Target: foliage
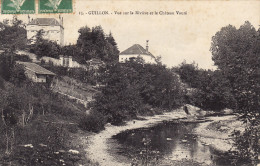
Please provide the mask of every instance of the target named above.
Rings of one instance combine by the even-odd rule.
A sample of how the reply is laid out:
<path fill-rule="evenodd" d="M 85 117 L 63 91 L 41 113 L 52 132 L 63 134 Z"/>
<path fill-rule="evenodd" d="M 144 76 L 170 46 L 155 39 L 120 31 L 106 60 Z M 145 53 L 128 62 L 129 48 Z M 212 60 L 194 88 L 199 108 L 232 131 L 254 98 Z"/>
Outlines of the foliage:
<path fill-rule="evenodd" d="M 37 58 L 42 58 L 40 57 L 46 56 L 54 58 L 59 58 L 60 53 L 60 49 L 61 49 L 59 45 L 55 42 L 50 41 L 45 39 L 44 40 L 42 36 L 43 34 L 43 30 L 41 30 L 37 32 L 36 37 L 35 43 L 30 46 L 30 52 L 31 52 L 37 55 Z"/>
<path fill-rule="evenodd" d="M 1 130 L 0 131 L 0 148 L 3 149 L 6 147 L 6 140 L 9 140 L 8 152 L 3 158 L 4 151 L 1 151 L 0 155 L 0 159 L 3 164 L 11 162 L 15 165 L 29 165 L 31 164 L 36 165 L 40 162 L 48 163 L 48 165 L 53 165 L 57 164 L 60 165 L 59 160 L 60 159 L 64 160 L 66 164 L 72 165 L 82 157 L 80 156 L 74 156 L 68 153 L 60 154 L 54 154 L 59 150 L 66 149 L 68 145 L 69 135 L 71 131 L 70 122 L 74 123 L 78 122 L 83 115 L 85 115 L 85 108 L 69 100 L 65 97 L 62 97 L 54 93 L 44 86 L 30 82 L 25 82 L 18 87 L 7 82 L 4 90 L 1 89 L 0 98 L 0 109 L 4 116 L 5 122 L 9 126 L 5 127 L 2 118 L 0 121 Z M 19 146 L 17 145 L 32 144 L 33 148 Z M 39 146 L 39 144 L 45 144 L 46 146 Z M 25 117 L 24 123 L 22 117 Z M 6 132 L 9 136 L 6 137 Z M 73 124 L 77 127 L 77 125 Z"/>
<path fill-rule="evenodd" d="M 215 63 L 223 74 L 225 78 L 229 80 L 231 86 L 231 90 L 233 95 L 237 102 L 237 110 L 242 114 L 241 118 L 247 125 L 246 131 L 243 133 L 236 133 L 236 144 L 239 149 L 238 155 L 242 158 L 254 160 L 257 159 L 259 151 L 259 133 L 256 133 L 255 130 L 259 125 L 260 114 L 259 110 L 260 104 L 260 56 L 260 28 L 257 32 L 255 29 L 249 22 L 246 22 L 238 29 L 231 25 L 224 27 L 212 37 L 211 51 L 213 56 L 212 58 Z"/>
<path fill-rule="evenodd" d="M 98 77 L 96 71 L 92 70 L 88 70 L 81 68 L 71 68 L 60 66 L 55 66 L 48 64 L 43 66 L 45 67 L 45 68 L 55 73 L 60 76 L 67 76 L 78 80 L 84 83 L 88 83 L 92 85 L 96 85 L 97 81 L 98 81 Z"/>
<path fill-rule="evenodd" d="M 1 54 L 0 63 L 0 76 L 7 81 L 9 81 L 12 77 L 17 76 L 19 75 L 21 79 L 21 81 L 26 79 L 24 78 L 22 79 L 24 71 L 20 65 L 19 67 L 15 65 L 15 61 L 29 61 L 28 57 L 27 56 L 19 55 L 14 54 L 13 52 L 5 51 L 5 52 Z"/>
<path fill-rule="evenodd" d="M 27 80 L 27 76 L 26 78 L 24 67 L 20 65 L 15 65 L 12 69 L 10 78 L 10 82 L 14 83 L 14 84 L 19 87 Z"/>
<path fill-rule="evenodd" d="M 216 111 L 220 111 L 221 109 L 228 108 L 234 108 L 236 104 L 236 101 L 232 93 L 231 86 L 229 80 L 225 77 L 224 76 L 223 72 L 219 70 L 215 70 L 215 71 L 199 69 L 195 64 L 196 63 L 190 64 L 186 64 L 185 62 L 181 64 L 177 70 L 177 73 L 179 73 L 181 79 L 192 88 L 193 88 L 192 93 L 188 94 L 186 100 L 187 103 L 192 104 L 199 107 L 204 109 L 208 109 Z"/>
<path fill-rule="evenodd" d="M 103 82 L 101 82 L 104 86 L 101 87 L 101 92 L 95 96 L 95 101 L 92 105 L 93 110 L 101 113 L 107 118 L 109 123 L 115 124 L 119 124 L 128 119 L 135 118 L 139 114 L 150 114 L 151 110 L 146 110 L 150 107 L 156 108 L 171 109 L 178 106 L 182 104 L 183 94 L 182 90 L 181 85 L 176 76 L 171 73 L 169 69 L 164 66 L 160 65 L 146 64 L 139 63 L 139 61 L 130 61 L 124 64 L 116 63 L 107 65 L 103 70 L 101 75 Z"/>
<path fill-rule="evenodd" d="M 139 110 L 141 106 L 141 99 L 139 94 L 137 90 L 137 87 L 133 81 L 127 77 L 135 77 L 135 71 L 132 69 L 124 67 L 119 64 L 114 64 L 109 67 L 102 77 L 106 86 L 102 89 L 102 93 L 98 94 L 95 98 L 96 100 L 93 107 L 95 111 L 100 112 L 107 117 L 108 121 L 113 124 L 120 124 L 124 120 L 131 117 L 134 117 Z"/>
<path fill-rule="evenodd" d="M 260 152 L 259 143 L 260 127 L 248 126 L 242 134 L 240 131 L 235 131 L 234 130 L 233 135 L 235 139 L 235 146 L 237 147 L 238 151 L 231 151 L 231 154 L 235 156 L 236 156 L 235 160 L 233 161 L 235 165 L 245 163 L 247 164 L 252 163 L 252 165 L 258 162 L 258 155 Z M 253 164 L 252 162 L 253 160 Z"/>
<path fill-rule="evenodd" d="M 11 53 L 5 52 L 1 54 L 0 63 L 0 76 L 4 79 L 8 81 L 10 79 L 11 73 L 12 68 L 14 64 L 13 57 L 14 55 Z"/>
<path fill-rule="evenodd" d="M 260 65 L 260 59 L 259 55 L 260 51 L 259 45 L 260 41 L 259 33 L 255 29 L 249 22 L 245 22 L 245 24 L 238 29 L 230 25 L 221 29 L 212 39 L 211 51 L 213 55 L 213 59 L 215 63 L 218 67 L 223 72 L 225 76 L 230 82 L 232 87 L 233 93 L 237 101 L 238 108 L 241 112 L 246 114 L 250 113 L 259 114 L 260 94 Z M 249 119 L 253 118 L 248 117 Z"/>
<path fill-rule="evenodd" d="M 104 129 L 104 126 L 106 122 L 106 120 L 102 114 L 98 112 L 92 112 L 88 115 L 86 115 L 82 117 L 79 123 L 79 127 L 84 130 L 95 132 L 99 132 L 99 131 Z"/>
<path fill-rule="evenodd" d="M 103 60 L 101 61 L 111 62 L 117 60 L 118 60 L 118 56 L 119 52 L 117 46 L 117 45 L 111 33 L 107 36 L 106 35 L 103 30 L 101 26 L 97 26 L 90 29 L 90 28 L 86 26 L 79 29 L 79 37 L 77 41 L 77 47 L 80 51 L 80 55 L 83 57 L 85 61 L 90 59 L 93 58 L 97 58 Z"/>
<path fill-rule="evenodd" d="M 84 56 L 81 56 L 80 51 L 77 46 L 78 45 L 68 45 L 61 48 L 61 55 L 68 56 L 72 56 L 74 60 L 78 62 L 80 64 L 84 64 L 87 62 L 84 60 Z"/>
<path fill-rule="evenodd" d="M 9 21 L 6 20 L 1 23 L 0 24 L 0 41 L 1 49 L 23 49 L 26 47 L 27 41 L 26 35 L 26 31 L 23 24 L 21 20 L 18 20 L 14 15 L 14 17 L 11 21 L 7 20 Z"/>
<path fill-rule="evenodd" d="M 198 87 L 198 81 L 200 80 L 199 75 L 199 71 L 198 67 L 195 63 L 194 61 L 192 64 L 187 64 L 185 61 L 181 63 L 177 70 L 178 73 L 183 82 L 188 84 L 190 87 L 194 88 Z"/>

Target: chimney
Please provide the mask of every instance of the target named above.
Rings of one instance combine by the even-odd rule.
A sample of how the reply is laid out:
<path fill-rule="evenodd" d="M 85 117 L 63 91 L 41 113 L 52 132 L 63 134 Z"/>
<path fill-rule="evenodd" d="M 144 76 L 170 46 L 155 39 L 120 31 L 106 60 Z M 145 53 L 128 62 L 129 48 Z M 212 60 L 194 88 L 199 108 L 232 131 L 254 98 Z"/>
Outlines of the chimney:
<path fill-rule="evenodd" d="M 149 47 L 148 44 L 149 40 L 146 40 L 146 51 L 148 52 Z"/>
<path fill-rule="evenodd" d="M 60 14 L 59 17 L 59 21 L 61 26 L 63 26 L 63 16 L 62 18 Z"/>

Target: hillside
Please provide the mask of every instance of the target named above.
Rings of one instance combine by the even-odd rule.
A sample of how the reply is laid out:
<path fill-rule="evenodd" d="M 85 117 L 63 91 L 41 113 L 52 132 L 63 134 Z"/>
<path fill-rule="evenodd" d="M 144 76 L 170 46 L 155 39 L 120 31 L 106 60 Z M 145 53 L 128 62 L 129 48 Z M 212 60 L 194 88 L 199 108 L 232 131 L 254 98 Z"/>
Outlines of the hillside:
<path fill-rule="evenodd" d="M 92 165 L 90 161 L 86 158 L 85 154 L 80 147 L 82 142 L 77 142 L 79 138 L 88 136 L 89 132 L 81 132 L 78 126 L 79 121 L 86 115 L 86 109 L 84 105 L 76 102 L 76 101 L 65 96 L 50 90 L 41 85 L 27 82 L 22 87 L 16 87 L 11 83 L 1 79 L 3 85 L 0 90 L 1 92 L 1 106 L 3 118 L 0 123 L 1 128 L 0 133 L 1 140 L 0 145 L 1 150 L 0 157 L 0 165 L 4 165 L 10 163 L 13 165 L 26 165 L 31 164 L 36 165 L 40 163 L 46 165 L 60 165 L 64 164 L 68 165 L 72 165 L 76 163 L 88 163 Z M 3 105 L 8 105 L 8 108 L 3 109 Z"/>

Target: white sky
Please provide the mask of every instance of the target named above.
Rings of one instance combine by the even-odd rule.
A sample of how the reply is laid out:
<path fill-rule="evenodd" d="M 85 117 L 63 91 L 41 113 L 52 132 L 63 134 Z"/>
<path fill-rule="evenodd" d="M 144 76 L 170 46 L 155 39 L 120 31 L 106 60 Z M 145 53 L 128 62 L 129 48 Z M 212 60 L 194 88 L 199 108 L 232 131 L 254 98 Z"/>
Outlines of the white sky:
<path fill-rule="evenodd" d="M 145 41 L 149 40 L 149 51 L 156 56 L 161 56 L 163 63 L 170 67 L 178 65 L 184 60 L 188 62 L 196 61 L 200 68 L 209 69 L 215 68 L 211 59 L 210 46 L 212 36 L 223 27 L 229 24 L 236 26 L 237 28 L 247 20 L 256 28 L 259 28 L 260 22 L 260 0 L 248 1 L 171 1 L 113 1 L 97 1 L 75 0 L 74 7 L 75 14 L 61 14 L 64 18 L 65 38 L 65 43 L 75 43 L 78 37 L 78 29 L 86 25 L 90 27 L 101 25 L 107 34 L 111 31 L 118 45 L 119 50 L 123 51 L 134 44 L 141 44 L 145 49 Z M 147 16 L 129 15 L 78 15 L 80 11 L 84 12 L 93 11 L 107 11 L 110 13 L 116 11 L 146 11 L 150 12 L 159 11 L 187 11 L 188 15 L 183 16 L 175 15 L 152 15 Z M 58 17 L 58 15 L 44 14 L 45 15 L 36 14 L 30 16 L 34 18 L 51 17 Z M 17 17 L 27 22 L 27 15 L 20 15 Z M 1 15 L 1 20 L 7 17 L 11 15 Z"/>

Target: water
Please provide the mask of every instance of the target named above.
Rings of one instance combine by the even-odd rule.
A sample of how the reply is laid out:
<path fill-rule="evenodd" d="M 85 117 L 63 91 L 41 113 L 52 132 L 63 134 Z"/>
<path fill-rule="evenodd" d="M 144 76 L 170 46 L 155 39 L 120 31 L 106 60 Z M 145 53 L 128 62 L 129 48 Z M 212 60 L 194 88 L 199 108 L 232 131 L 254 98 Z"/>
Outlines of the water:
<path fill-rule="evenodd" d="M 193 130 L 199 123 L 187 123 L 165 122 L 150 128 L 145 128 L 130 130 L 125 131 L 114 136 L 113 136 L 111 141 L 115 145 L 111 151 L 114 155 L 118 156 L 116 158 L 124 157 L 130 161 L 136 160 L 143 161 L 151 161 L 156 162 L 162 160 L 177 160 L 177 161 L 185 159 L 191 160 L 209 165 L 213 164 L 216 165 L 230 165 L 230 163 L 224 158 L 219 157 L 219 153 L 208 145 L 203 144 L 198 140 L 197 136 L 193 135 Z"/>

